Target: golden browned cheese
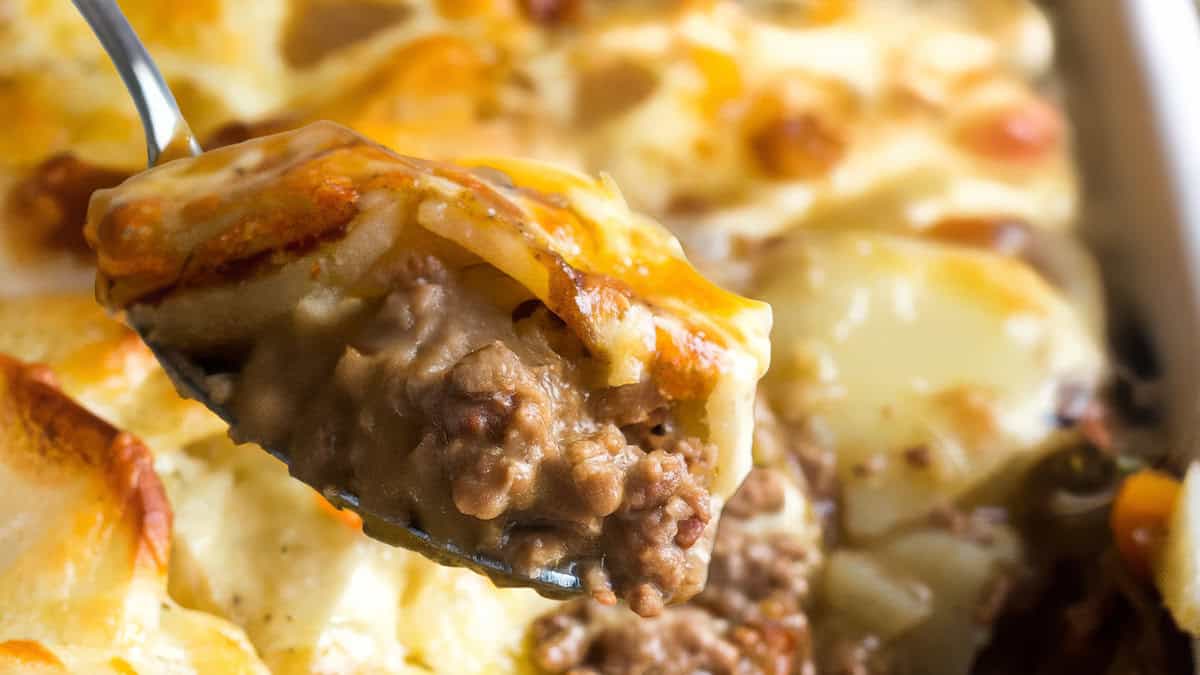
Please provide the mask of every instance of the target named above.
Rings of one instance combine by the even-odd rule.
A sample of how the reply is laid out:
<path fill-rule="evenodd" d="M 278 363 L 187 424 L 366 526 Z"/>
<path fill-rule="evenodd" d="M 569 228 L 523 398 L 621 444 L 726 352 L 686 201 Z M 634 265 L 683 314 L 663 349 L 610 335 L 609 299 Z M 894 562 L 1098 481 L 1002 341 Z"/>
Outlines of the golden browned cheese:
<path fill-rule="evenodd" d="M 266 673 L 241 629 L 216 617 L 179 607 L 166 594 L 166 575 L 170 555 L 172 514 L 149 452 L 140 441 L 97 418 L 60 392 L 49 369 L 0 356 L 0 479 L 5 487 L 0 502 L 8 524 L 0 534 L 0 666 L 2 672 L 115 672 L 161 672 L 169 667 L 183 673 Z"/>

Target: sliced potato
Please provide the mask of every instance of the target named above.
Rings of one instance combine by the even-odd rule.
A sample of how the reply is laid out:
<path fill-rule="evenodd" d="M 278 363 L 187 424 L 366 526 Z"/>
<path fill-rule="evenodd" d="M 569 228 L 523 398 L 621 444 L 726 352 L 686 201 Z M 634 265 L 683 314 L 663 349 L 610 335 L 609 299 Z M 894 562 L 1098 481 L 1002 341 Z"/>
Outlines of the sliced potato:
<path fill-rule="evenodd" d="M 1200 464 L 1194 463 L 1189 469 L 1183 484 L 1183 488 L 1171 517 L 1165 546 L 1156 566 L 1156 580 L 1165 603 L 1179 626 L 1193 635 L 1200 636 Z"/>
<path fill-rule="evenodd" d="M 335 672 L 405 674 L 427 668 L 436 672 L 471 674 L 514 671 L 527 623 L 554 604 L 525 589 L 497 589 L 484 577 L 462 569 L 444 568 L 413 553 L 366 538 L 353 521 L 323 502 L 317 493 L 289 476 L 285 466 L 255 446 L 235 446 L 222 434 L 192 445 L 163 463 L 162 474 L 176 511 L 179 531 L 170 576 L 172 594 L 185 604 L 227 616 L 243 627 L 266 663 L 276 673 Z"/>
<path fill-rule="evenodd" d="M 845 526 L 852 537 L 874 536 L 926 514 L 935 506 L 982 487 L 1000 494 L 1013 470 L 1070 438 L 1056 427 L 1056 412 L 1064 386 L 1089 391 L 1101 378 L 1104 360 L 1095 336 L 1055 289 L 1022 262 L 996 253 L 881 234 L 849 233 L 800 235 L 781 248 L 764 267 L 759 296 L 775 306 L 775 360 L 765 381 L 768 393 L 781 415 L 836 451 L 843 486 Z"/>
<path fill-rule="evenodd" d="M 147 448 L 134 437 L 93 416 L 60 392 L 47 370 L 0 355 L 0 502 L 0 608 L 0 672 L 148 673 L 262 675 L 268 673 L 241 629 L 224 619 L 180 606 L 166 592 L 172 530 L 171 511 Z"/>
<path fill-rule="evenodd" d="M 98 416 L 137 435 L 159 456 L 178 449 L 182 445 L 224 430 L 224 423 L 200 404 L 178 396 L 173 385 L 150 351 L 132 331 L 100 307 L 90 293 L 63 293 L 0 299 L 0 351 L 20 359 L 50 365 L 64 391 Z"/>
<path fill-rule="evenodd" d="M 989 640 L 991 628 L 987 605 L 1003 593 L 1006 575 L 1011 574 L 1023 554 L 1015 532 L 1005 527 L 995 527 L 989 541 L 976 541 L 944 532 L 926 530 L 900 536 L 875 552 L 881 562 L 902 573 L 911 575 L 929 588 L 933 606 L 929 618 L 901 635 L 891 651 L 898 675 L 967 675 L 976 654 Z"/>
<path fill-rule="evenodd" d="M 824 584 L 831 611 L 883 640 L 888 640 L 910 629 L 929 618 L 932 608 L 929 588 L 913 577 L 899 575 L 883 566 L 872 556 L 856 551 L 843 550 L 832 553 L 825 570 Z"/>

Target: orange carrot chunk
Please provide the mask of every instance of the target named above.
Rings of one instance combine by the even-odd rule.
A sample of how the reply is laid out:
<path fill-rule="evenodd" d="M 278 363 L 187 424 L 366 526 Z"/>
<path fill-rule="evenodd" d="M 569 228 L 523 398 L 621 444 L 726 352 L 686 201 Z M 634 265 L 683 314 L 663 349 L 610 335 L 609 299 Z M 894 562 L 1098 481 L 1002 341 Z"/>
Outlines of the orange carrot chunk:
<path fill-rule="evenodd" d="M 1125 479 L 1115 499 L 1110 516 L 1110 525 L 1117 548 L 1129 568 L 1142 576 L 1149 577 L 1154 556 L 1165 536 L 1168 523 L 1181 491 L 1181 484 L 1177 479 L 1161 472 L 1150 470 L 1141 470 Z"/>
<path fill-rule="evenodd" d="M 322 511 L 335 518 L 351 529 L 360 530 L 362 526 L 361 517 L 352 511 L 337 508 L 319 493 L 314 491 L 313 495 L 318 505 Z"/>

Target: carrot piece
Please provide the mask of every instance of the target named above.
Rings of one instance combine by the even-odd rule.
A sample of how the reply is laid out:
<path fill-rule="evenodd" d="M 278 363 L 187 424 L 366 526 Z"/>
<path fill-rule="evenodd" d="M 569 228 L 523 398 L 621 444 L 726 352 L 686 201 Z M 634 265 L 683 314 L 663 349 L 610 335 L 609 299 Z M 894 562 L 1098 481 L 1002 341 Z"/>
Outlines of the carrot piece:
<path fill-rule="evenodd" d="M 1154 556 L 1165 535 L 1168 523 L 1179 497 L 1181 485 L 1177 479 L 1164 473 L 1151 470 L 1142 470 L 1127 477 L 1119 489 L 1110 514 L 1110 525 L 1116 545 L 1122 557 L 1131 570 L 1145 577 L 1149 577 Z"/>
<path fill-rule="evenodd" d="M 1031 162 L 1045 159 L 1054 148 L 1059 146 L 1065 134 L 1065 124 L 1060 111 L 1048 102 L 1037 98 L 1032 99 L 996 110 L 981 113 L 964 122 L 958 133 L 960 142 L 979 156 L 992 160 L 1014 162 Z"/>
<path fill-rule="evenodd" d="M 329 515 L 337 519 L 349 528 L 361 531 L 362 521 L 360 516 L 352 511 L 337 508 L 319 493 L 314 491 L 313 495 L 320 509 Z"/>

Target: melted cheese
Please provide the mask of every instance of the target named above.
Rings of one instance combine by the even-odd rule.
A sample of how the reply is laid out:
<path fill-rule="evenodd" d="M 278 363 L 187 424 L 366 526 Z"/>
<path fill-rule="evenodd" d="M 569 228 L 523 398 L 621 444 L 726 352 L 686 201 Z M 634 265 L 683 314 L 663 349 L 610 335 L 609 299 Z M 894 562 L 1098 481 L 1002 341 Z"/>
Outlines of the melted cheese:
<path fill-rule="evenodd" d="M 61 294 L 0 299 L 0 352 L 28 361 L 51 365 L 63 390 L 105 420 L 136 435 L 158 454 L 171 452 L 188 443 L 224 431 L 225 425 L 198 403 L 181 399 L 150 351 L 131 330 L 109 317 L 89 295 Z"/>
<path fill-rule="evenodd" d="M 223 122 L 285 117 L 297 123 L 331 118 L 407 155 L 442 158 L 476 155 L 528 156 L 614 177 L 632 206 L 674 227 L 697 257 L 728 260 L 745 239 L 759 239 L 799 226 L 871 222 L 875 226 L 920 230 L 946 217 L 1003 216 L 1062 230 L 1078 208 L 1067 140 L 1053 119 L 1042 118 L 1042 135 L 1026 133 L 1044 102 L 1028 81 L 1046 76 L 1053 50 L 1046 18 L 1032 3 L 990 0 L 959 3 L 882 0 L 799 2 L 587 3 L 586 18 L 567 29 L 531 19 L 515 2 L 419 3 L 276 0 L 252 4 L 207 0 L 182 8 L 141 0 L 123 5 L 135 27 L 145 35 L 194 128 L 203 137 Z M 22 177 L 30 165 L 62 150 L 128 170 L 139 169 L 144 153 L 139 126 L 118 79 L 72 7 L 21 0 L 0 42 L 0 97 L 15 122 L 0 130 L 0 178 Z M 77 263 L 50 255 L 37 285 L 78 283 Z M 298 64 L 288 55 L 299 38 L 321 53 Z M 996 142 L 973 148 L 960 132 L 977 127 Z M 814 158 L 807 140 L 815 129 L 822 141 Z M 361 21 L 338 20 L 339 15 L 367 17 Z"/>
<path fill-rule="evenodd" d="M 127 167 L 138 167 L 144 157 L 142 132 L 132 103 L 97 40 L 73 6 L 29 0 L 15 0 L 6 6 L 7 19 L 0 26 L 3 41 L 5 77 L 0 96 L 30 121 L 23 133 L 10 126 L 0 133 L 2 164 L 29 165 L 53 153 L 69 150 L 90 159 Z M 153 54 L 197 131 L 204 133 L 231 119 L 254 119 L 283 104 L 282 62 L 273 35 L 287 16 L 287 3 L 276 0 L 246 3 L 204 0 L 183 5 L 165 4 L 151 0 L 136 0 L 120 5 Z M 205 30 L 193 30 L 198 23 Z"/>
<path fill-rule="evenodd" d="M 25 366 L 10 358 L 0 356 L 0 483 L 4 485 L 0 508 L 6 520 L 0 534 L 0 666 L 3 672 L 176 673 L 267 673 L 241 629 L 217 617 L 181 607 L 165 591 L 171 532 L 171 510 L 153 468 L 151 454 L 137 439 L 114 428 L 78 406 L 51 384 L 46 369 Z"/>
<path fill-rule="evenodd" d="M 587 32 L 563 51 L 538 58 L 576 64 L 576 104 L 586 103 L 588 86 L 622 89 L 635 68 L 650 74 L 656 85 L 642 97 L 578 136 L 589 166 L 610 171 L 635 206 L 655 214 L 671 214 L 668 221 L 702 243 L 731 236 L 764 237 L 804 224 L 871 222 L 898 228 L 920 229 L 943 217 L 1001 213 L 1047 227 L 1065 228 L 1076 210 L 1073 176 L 1064 142 L 1051 142 L 1031 161 L 1014 162 L 987 156 L 962 144 L 955 130 L 996 110 L 1016 110 L 1038 99 L 1022 76 L 1046 69 L 1049 45 L 1045 17 L 1028 5 L 1012 2 L 1012 11 L 981 14 L 952 20 L 905 3 L 865 2 L 829 25 L 771 24 L 722 2 L 684 15 L 676 21 L 613 26 Z M 753 140 L 761 126 L 775 119 L 816 120 L 829 131 L 836 158 L 805 173 L 773 172 L 759 160 Z M 600 70 L 605 63 L 626 64 L 605 82 L 590 85 L 589 68 Z M 539 66 L 533 70 L 557 77 L 562 69 Z M 812 145 L 779 151 L 803 155 Z M 767 141 L 788 148 L 788 138 Z M 689 207 L 674 215 L 681 200 Z"/>

